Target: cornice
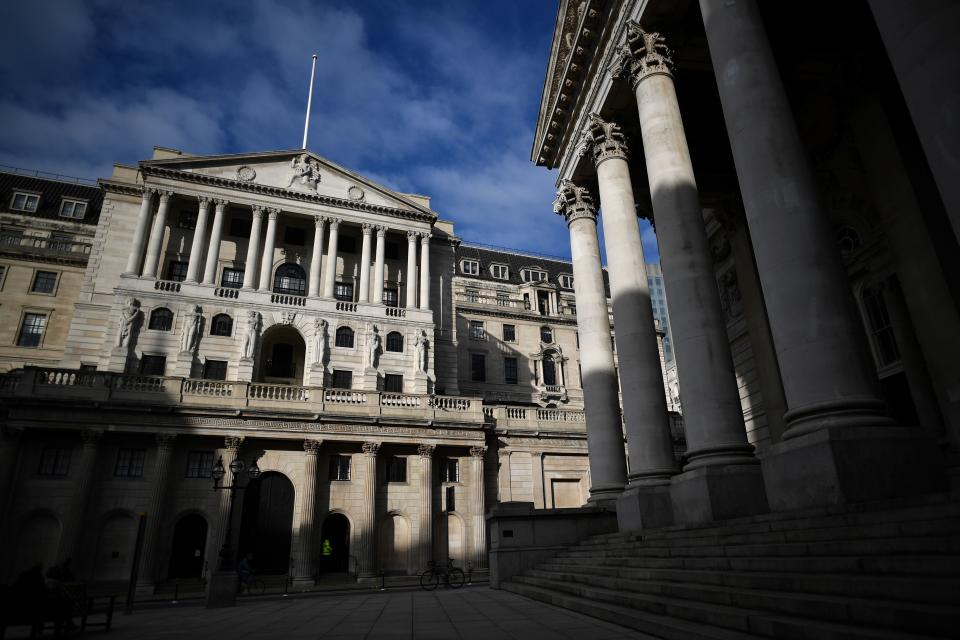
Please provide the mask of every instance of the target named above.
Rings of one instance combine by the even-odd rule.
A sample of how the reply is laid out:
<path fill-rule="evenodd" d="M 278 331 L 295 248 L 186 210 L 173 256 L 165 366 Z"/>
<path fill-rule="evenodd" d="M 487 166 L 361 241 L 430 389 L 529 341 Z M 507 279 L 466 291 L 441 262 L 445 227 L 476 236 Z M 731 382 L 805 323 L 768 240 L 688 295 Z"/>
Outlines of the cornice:
<path fill-rule="evenodd" d="M 98 186 L 106 192 L 124 195 L 141 197 L 143 192 L 143 186 L 138 184 L 131 183 L 107 179 L 98 179 Z"/>
<path fill-rule="evenodd" d="M 503 318 L 536 322 L 543 324 L 576 326 L 577 322 L 576 317 L 549 316 L 545 316 L 532 312 L 505 311 L 502 307 L 491 308 L 487 305 L 480 303 L 474 304 L 457 300 L 455 304 L 457 313 L 462 314 L 467 313 L 489 317 Z"/>

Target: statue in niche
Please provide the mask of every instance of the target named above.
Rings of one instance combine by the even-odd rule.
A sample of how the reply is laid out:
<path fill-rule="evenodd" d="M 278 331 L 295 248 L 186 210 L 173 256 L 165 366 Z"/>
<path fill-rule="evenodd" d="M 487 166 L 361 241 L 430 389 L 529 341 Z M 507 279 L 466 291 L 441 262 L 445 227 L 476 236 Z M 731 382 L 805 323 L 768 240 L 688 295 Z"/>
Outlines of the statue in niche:
<path fill-rule="evenodd" d="M 262 325 L 260 313 L 256 311 L 250 311 L 247 329 L 244 337 L 243 350 L 243 359 L 248 360 L 253 360 L 255 353 L 260 330 Z"/>
<path fill-rule="evenodd" d="M 321 364 L 327 360 L 328 352 L 327 348 L 328 326 L 328 321 L 317 317 L 314 324 L 315 329 L 314 338 L 314 348 L 315 364 Z"/>
<path fill-rule="evenodd" d="M 316 191 L 317 185 L 321 179 L 321 173 L 318 164 L 314 158 L 305 153 L 303 153 L 291 160 L 292 174 L 287 188 L 294 185 L 295 183 L 312 191 Z"/>
<path fill-rule="evenodd" d="M 185 319 L 182 335 L 181 352 L 195 353 L 198 349 L 201 336 L 202 314 L 202 310 L 200 306 L 194 305 Z"/>
<path fill-rule="evenodd" d="M 378 328 L 374 325 L 371 331 L 369 343 L 369 367 L 372 369 L 376 369 L 378 364 L 377 360 L 381 345 L 381 340 L 378 332 Z"/>
<path fill-rule="evenodd" d="M 121 312 L 121 317 L 116 346 L 122 348 L 131 349 L 134 344 L 140 318 L 140 302 L 134 298 L 130 297 L 126 299 L 125 306 Z"/>
<path fill-rule="evenodd" d="M 415 366 L 418 372 L 427 373 L 428 368 L 427 345 L 427 341 L 425 331 L 419 331 L 416 336 L 415 349 Z"/>

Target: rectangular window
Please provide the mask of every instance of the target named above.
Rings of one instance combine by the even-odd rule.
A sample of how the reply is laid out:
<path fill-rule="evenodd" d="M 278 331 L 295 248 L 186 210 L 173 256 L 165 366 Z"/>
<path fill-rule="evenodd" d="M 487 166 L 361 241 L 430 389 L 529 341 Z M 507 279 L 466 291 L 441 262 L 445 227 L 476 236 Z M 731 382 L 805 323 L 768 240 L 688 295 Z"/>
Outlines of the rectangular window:
<path fill-rule="evenodd" d="M 145 449 L 139 448 L 121 448 L 118 452 L 115 467 L 115 477 L 142 477 L 145 457 Z"/>
<path fill-rule="evenodd" d="M 486 382 L 485 359 L 485 355 L 475 353 L 471 355 L 471 379 L 475 382 Z"/>
<path fill-rule="evenodd" d="M 383 302 L 385 306 L 393 307 L 397 307 L 399 303 L 398 288 L 384 288 L 383 293 Z"/>
<path fill-rule="evenodd" d="M 227 370 L 227 361 L 213 360 L 205 360 L 203 379 L 214 380 L 226 380 Z"/>
<path fill-rule="evenodd" d="M 14 192 L 10 207 L 13 210 L 29 212 L 36 212 L 39 204 L 39 195 L 20 192 Z"/>
<path fill-rule="evenodd" d="M 483 321 L 471 320 L 470 323 L 470 335 L 471 339 L 478 340 L 486 340 L 485 330 Z"/>
<path fill-rule="evenodd" d="M 491 266 L 491 273 L 494 278 L 503 280 L 507 280 L 509 277 L 509 268 L 505 265 L 496 264 Z"/>
<path fill-rule="evenodd" d="M 141 359 L 140 373 L 144 375 L 150 375 L 161 376 L 165 375 L 165 365 L 166 357 L 164 356 L 152 355 L 143 355 Z"/>
<path fill-rule="evenodd" d="M 464 274 L 469 275 L 479 275 L 479 263 L 474 260 L 461 260 L 461 269 Z"/>
<path fill-rule="evenodd" d="M 195 230 L 198 216 L 198 212 L 185 211 L 181 211 L 178 216 L 177 223 L 178 228 L 188 230 Z"/>
<path fill-rule="evenodd" d="M 330 455 L 329 474 L 329 480 L 340 481 L 349 481 L 351 478 L 351 456 L 347 455 Z"/>
<path fill-rule="evenodd" d="M 36 313 L 25 313 L 18 336 L 17 345 L 23 347 L 38 347 L 42 340 L 47 319 L 46 314 Z"/>
<path fill-rule="evenodd" d="M 48 248 L 52 250 L 64 253 L 71 253 L 74 249 L 73 236 L 67 234 L 57 233 L 51 233 L 50 237 L 47 244 Z"/>
<path fill-rule="evenodd" d="M 572 289 L 574 280 L 572 275 L 564 274 L 559 276 L 559 282 L 561 287 L 567 289 Z"/>
<path fill-rule="evenodd" d="M 403 376 L 399 374 L 385 374 L 384 379 L 384 391 L 394 393 L 403 393 Z"/>
<path fill-rule="evenodd" d="M 337 282 L 336 281 L 335 286 L 334 296 L 336 300 L 352 302 L 353 300 L 353 283 Z"/>
<path fill-rule="evenodd" d="M 237 218 L 232 218 L 230 224 L 229 231 L 229 235 L 239 238 L 250 238 L 252 220 Z"/>
<path fill-rule="evenodd" d="M 516 329 L 515 325 L 509 324 L 503 324 L 503 338 L 504 342 L 516 342 Z"/>
<path fill-rule="evenodd" d="M 192 451 L 187 454 L 186 478 L 210 478 L 214 462 L 214 453 L 210 451 Z"/>
<path fill-rule="evenodd" d="M 221 277 L 221 286 L 229 288 L 241 288 L 242 286 L 245 269 L 228 268 L 224 268 Z"/>
<path fill-rule="evenodd" d="M 514 357 L 504 357 L 504 382 L 507 384 L 518 384 L 518 360 Z"/>
<path fill-rule="evenodd" d="M 167 279 L 170 280 L 179 282 L 184 281 L 187 273 L 187 263 L 179 261 L 170 261 L 167 270 Z"/>
<path fill-rule="evenodd" d="M 398 260 L 400 252 L 398 243 L 392 242 L 386 242 L 385 247 L 385 258 L 389 260 Z"/>
<path fill-rule="evenodd" d="M 85 216 L 87 205 L 87 203 L 81 201 L 64 199 L 61 205 L 59 216 L 65 218 L 78 219 L 82 220 Z"/>
<path fill-rule="evenodd" d="M 42 450 L 38 472 L 42 476 L 65 476 L 68 474 L 71 457 L 71 448 L 65 447 L 47 446 Z"/>
<path fill-rule="evenodd" d="M 304 246 L 306 235 L 305 229 L 296 227 L 288 227 L 285 228 L 284 237 L 284 245 Z"/>
<path fill-rule="evenodd" d="M 352 254 L 356 252 L 356 238 L 349 236 L 343 236 L 341 235 L 338 240 L 338 252 L 343 253 Z"/>
<path fill-rule="evenodd" d="M 521 277 L 524 282 L 539 282 L 544 281 L 548 278 L 546 272 L 534 269 L 523 269 L 521 272 Z"/>
<path fill-rule="evenodd" d="M 38 293 L 51 294 L 55 292 L 58 272 L 44 271 L 38 271 L 35 274 L 31 289 L 31 293 Z"/>
<path fill-rule="evenodd" d="M 402 483 L 407 481 L 406 464 L 406 457 L 398 456 L 394 456 L 387 459 L 386 482 L 390 483 L 397 482 Z"/>
<path fill-rule="evenodd" d="M 352 389 L 352 371 L 348 370 L 335 370 L 333 371 L 331 383 L 332 388 L 341 389 Z"/>
<path fill-rule="evenodd" d="M 441 463 L 441 482 L 459 482 L 459 460 L 454 458 L 444 458 Z"/>

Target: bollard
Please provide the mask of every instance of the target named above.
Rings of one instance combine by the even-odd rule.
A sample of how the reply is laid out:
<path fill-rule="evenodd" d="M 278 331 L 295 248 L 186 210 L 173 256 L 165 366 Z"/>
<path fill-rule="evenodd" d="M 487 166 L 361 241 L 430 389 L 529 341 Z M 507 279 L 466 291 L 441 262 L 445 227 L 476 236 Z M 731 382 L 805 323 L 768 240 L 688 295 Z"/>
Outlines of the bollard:
<path fill-rule="evenodd" d="M 179 584 L 179 580 L 175 580 L 175 585 L 174 594 L 172 602 L 172 604 L 177 604 L 178 600 Z"/>
<path fill-rule="evenodd" d="M 467 561 L 467 586 L 472 585 L 472 569 L 473 567 L 472 562 Z"/>
<path fill-rule="evenodd" d="M 384 571 L 380 571 L 379 575 L 380 579 L 380 591 L 384 591 L 385 589 L 385 573 Z"/>

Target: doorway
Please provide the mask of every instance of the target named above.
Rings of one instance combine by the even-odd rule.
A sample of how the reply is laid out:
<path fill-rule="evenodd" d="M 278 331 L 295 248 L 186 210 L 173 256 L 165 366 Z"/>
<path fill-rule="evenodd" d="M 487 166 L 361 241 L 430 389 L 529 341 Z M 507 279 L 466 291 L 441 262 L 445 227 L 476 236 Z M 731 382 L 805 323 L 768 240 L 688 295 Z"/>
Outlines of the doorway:
<path fill-rule="evenodd" d="M 264 334 L 260 355 L 261 360 L 258 364 L 258 381 L 279 384 L 285 384 L 298 385 L 303 384 L 305 355 L 306 348 L 304 339 L 296 329 L 291 326 L 283 325 L 277 325 L 269 328 Z"/>
<path fill-rule="evenodd" d="M 348 519 L 341 513 L 332 513 L 325 518 L 322 528 L 320 542 L 320 570 L 322 574 L 333 573 L 344 573 L 349 571 L 349 545 L 350 525 Z"/>
<path fill-rule="evenodd" d="M 250 482 L 245 492 L 241 521 L 239 547 L 239 558 L 249 553 L 253 554 L 253 567 L 260 575 L 275 575 L 288 573 L 290 569 L 290 557 L 294 501 L 294 487 L 286 476 L 277 472 L 266 472 L 258 479 Z"/>
<path fill-rule="evenodd" d="M 168 574 L 170 578 L 179 579 L 193 579 L 202 577 L 208 526 L 205 518 L 199 514 L 187 514 L 178 520 L 174 528 Z"/>

